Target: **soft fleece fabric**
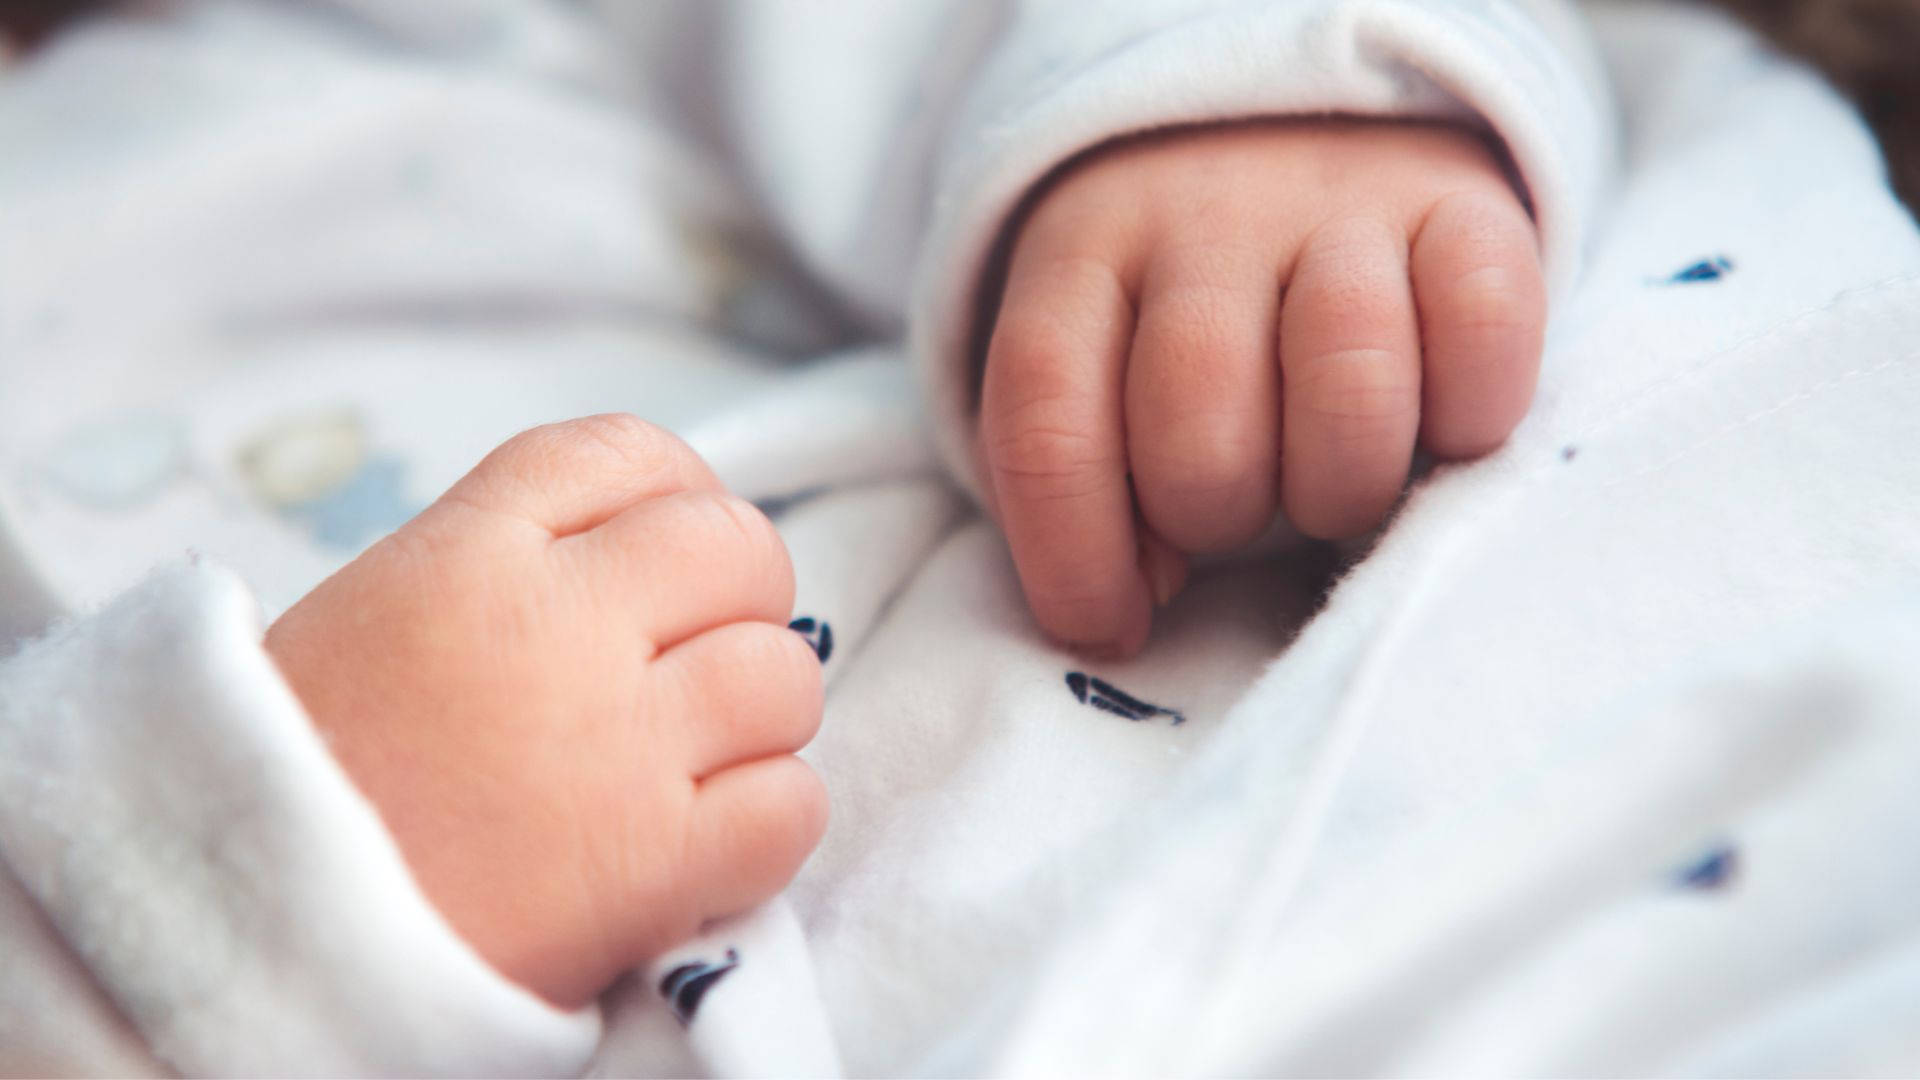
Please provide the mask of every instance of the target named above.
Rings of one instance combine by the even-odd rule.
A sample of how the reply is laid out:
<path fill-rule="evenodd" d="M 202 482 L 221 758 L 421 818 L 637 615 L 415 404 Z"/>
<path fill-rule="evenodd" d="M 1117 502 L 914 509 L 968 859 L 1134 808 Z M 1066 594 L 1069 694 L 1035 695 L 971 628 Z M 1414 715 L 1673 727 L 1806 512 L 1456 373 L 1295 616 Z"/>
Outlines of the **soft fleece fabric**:
<path fill-rule="evenodd" d="M 1447 2 L 1337 2 L 1058 4 L 621 5 L 197 3 L 95 21 L 0 81 L 0 629 L 0 1067 L 17 1072 L 352 1073 L 1903 1073 L 1920 1065 L 1913 761 L 1920 704 L 1920 456 L 1905 453 L 1920 406 L 1920 236 L 1890 196 L 1867 134 L 1830 92 L 1717 18 L 1687 7 Z M 958 492 L 971 284 L 1008 208 L 1051 167 L 1102 139 L 1165 124 L 1330 111 L 1483 123 L 1506 143 L 1538 218 L 1558 293 L 1539 403 L 1506 450 L 1426 477 L 1376 545 L 1322 598 L 1329 556 L 1287 543 L 1201 571 L 1136 662 L 1090 669 L 1034 632 L 997 535 Z M 827 665 L 828 723 L 809 753 L 835 797 L 830 836 L 783 900 L 673 951 L 582 1015 L 561 1015 L 494 976 L 440 921 L 258 647 L 262 607 L 278 610 L 526 424 L 623 407 L 683 430 L 731 484 L 775 512 L 800 574 L 796 621 Z"/>

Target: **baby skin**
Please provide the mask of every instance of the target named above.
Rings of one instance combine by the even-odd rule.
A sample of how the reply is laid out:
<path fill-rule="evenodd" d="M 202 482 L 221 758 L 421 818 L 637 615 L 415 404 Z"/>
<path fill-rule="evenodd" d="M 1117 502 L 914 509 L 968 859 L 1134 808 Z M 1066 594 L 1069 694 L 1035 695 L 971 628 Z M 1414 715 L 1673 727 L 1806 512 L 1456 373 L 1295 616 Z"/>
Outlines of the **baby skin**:
<path fill-rule="evenodd" d="M 504 443 L 427 510 L 317 587 L 270 626 L 265 645 L 350 777 L 379 810 L 420 887 L 454 928 L 501 973 L 564 1008 L 588 1003 L 619 975 L 694 934 L 704 922 L 749 909 L 783 889 L 822 835 L 827 814 L 823 785 L 793 754 L 817 731 L 822 707 L 820 664 L 806 640 L 786 628 L 795 589 L 787 551 L 770 523 L 753 505 L 725 493 L 700 458 L 670 434 L 627 416 L 601 416 L 535 429 Z"/>
<path fill-rule="evenodd" d="M 1131 656 L 1146 642 L 1152 608 L 1180 591 L 1188 556 L 1232 550 L 1259 536 L 1280 509 L 1302 534 L 1333 540 L 1373 529 L 1400 496 L 1417 446 L 1441 460 L 1475 457 L 1500 446 L 1530 406 L 1545 324 L 1545 290 L 1533 223 L 1495 157 L 1478 136 L 1446 126 L 1361 121 L 1255 122 L 1159 135 L 1113 144 L 1072 165 L 1035 201 L 1014 242 L 986 354 L 976 449 L 986 498 L 1005 533 L 1033 616 L 1055 639 L 1096 656 Z"/>
<path fill-rule="evenodd" d="M 795 756 L 821 722 L 820 666 L 805 640 L 785 628 L 793 597 L 792 567 L 773 527 L 672 436 L 629 417 L 595 417 L 530 431 L 504 444 L 421 515 L 316 588 L 271 626 L 265 643 L 346 771 L 381 813 L 424 892 L 459 934 L 503 974 L 559 1006 L 575 1007 L 711 920 L 750 908 L 784 888 L 823 833 L 827 805 L 820 781 Z M 1184 131 L 1112 145 L 1065 169 L 1018 224 L 987 353 L 977 438 L 991 508 L 1004 528 L 1036 620 L 1054 637 L 1088 650 L 1128 655 L 1145 643 L 1152 605 L 1179 591 L 1187 556 L 1245 544 L 1281 509 L 1305 533 L 1332 538 L 1372 528 L 1398 497 L 1416 444 L 1441 457 L 1465 457 L 1497 447 L 1525 412 L 1534 385 L 1545 307 L 1533 226 L 1496 160 L 1474 135 L 1427 125 L 1314 121 Z"/>

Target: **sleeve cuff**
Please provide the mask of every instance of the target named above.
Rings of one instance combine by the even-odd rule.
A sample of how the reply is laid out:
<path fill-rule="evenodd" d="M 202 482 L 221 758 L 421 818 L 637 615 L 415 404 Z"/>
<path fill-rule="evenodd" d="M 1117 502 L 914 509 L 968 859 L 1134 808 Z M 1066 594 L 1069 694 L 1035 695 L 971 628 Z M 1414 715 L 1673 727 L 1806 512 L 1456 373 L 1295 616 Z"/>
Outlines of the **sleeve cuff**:
<path fill-rule="evenodd" d="M 942 163 L 929 240 L 914 293 L 911 347 L 943 455 L 953 474 L 977 496 L 979 487 L 965 442 L 974 406 L 973 334 L 978 287 L 1000 233 L 1025 194 L 1054 168 L 1082 151 L 1129 133 L 1255 116 L 1354 115 L 1448 120 L 1484 126 L 1503 141 L 1540 231 L 1549 285 L 1563 295 L 1581 262 L 1588 222 L 1613 172 L 1615 134 L 1601 66 L 1577 14 L 1559 0 L 1298 0 L 1261 4 L 1203 5 L 1205 14 L 1170 16 L 1158 5 L 1127 5 L 1111 19 L 1090 20 L 1072 11 L 1031 12 L 981 74 L 979 90 L 961 111 Z"/>
<path fill-rule="evenodd" d="M 419 891 L 377 814 L 336 764 L 261 644 L 262 616 L 248 591 L 229 571 L 196 559 L 164 569 L 93 616 L 63 625 L 0 664 L 0 855 L 159 1058 L 189 1074 L 572 1074 L 587 1062 L 600 1032 L 598 1010 L 563 1014 L 500 976 L 461 940 Z"/>

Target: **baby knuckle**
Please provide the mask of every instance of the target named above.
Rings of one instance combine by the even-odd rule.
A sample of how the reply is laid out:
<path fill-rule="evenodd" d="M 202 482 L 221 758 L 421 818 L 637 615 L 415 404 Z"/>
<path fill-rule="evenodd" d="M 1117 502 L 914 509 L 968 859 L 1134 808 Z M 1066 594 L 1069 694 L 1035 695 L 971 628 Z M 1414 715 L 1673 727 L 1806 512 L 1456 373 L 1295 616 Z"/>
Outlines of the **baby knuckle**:
<path fill-rule="evenodd" d="M 707 539 L 731 547 L 742 547 L 756 551 L 768 545 L 772 527 L 763 514 L 749 502 L 730 493 L 720 492 L 701 492 L 692 500 L 700 509 Z"/>
<path fill-rule="evenodd" d="M 797 675 L 788 704 L 793 721 L 791 731 L 792 740 L 796 749 L 811 741 L 821 727 L 824 716 L 824 682 L 818 657 L 808 656 L 809 666 L 797 669 Z"/>
<path fill-rule="evenodd" d="M 1021 237 L 1044 238 L 1072 248 L 1092 232 L 1091 225 L 1138 214 L 1139 185 L 1131 180 L 1126 170 L 1107 167 L 1108 161 L 1094 160 L 1080 163 L 1059 176 L 1033 207 L 1021 230 Z"/>
<path fill-rule="evenodd" d="M 1363 343 L 1377 342 L 1413 325 L 1412 304 L 1404 278 L 1382 267 L 1355 265 L 1325 276 L 1314 299 L 1325 313 L 1335 313 L 1349 340 L 1356 338 Z"/>
<path fill-rule="evenodd" d="M 825 782 L 811 767 L 794 758 L 798 764 L 791 792 L 788 818 L 793 845 L 802 853 L 812 850 L 824 836 L 830 813 L 830 797 Z"/>
<path fill-rule="evenodd" d="M 1450 331 L 1497 336 L 1528 334 L 1541 323 L 1546 299 L 1539 273 L 1525 273 L 1503 265 L 1481 265 L 1454 278 L 1441 296 Z"/>
<path fill-rule="evenodd" d="M 492 473 L 545 475 L 557 469 L 565 470 L 594 459 L 607 459 L 622 468 L 651 473 L 688 452 L 672 435 L 629 414 L 603 414 L 537 426 L 513 436 L 490 454 L 479 471 Z"/>
<path fill-rule="evenodd" d="M 1274 457 L 1276 450 L 1225 418 L 1194 418 L 1200 422 L 1185 423 L 1164 432 L 1148 459 L 1142 462 L 1163 485 L 1174 487 L 1190 497 L 1232 496 L 1265 479 L 1264 466 Z"/>
<path fill-rule="evenodd" d="M 1370 218 L 1345 219 L 1320 228 L 1303 246 L 1292 276 L 1298 281 L 1304 274 L 1313 282 L 1317 294 L 1332 300 L 1363 303 L 1371 311 L 1404 290 L 1406 238 L 1404 232 Z"/>
<path fill-rule="evenodd" d="M 1314 231 L 1307 244 L 1308 255 L 1332 268 L 1370 269 L 1377 264 L 1381 253 L 1398 249 L 1404 244 L 1403 231 L 1371 214 L 1358 214 L 1331 219 Z"/>
<path fill-rule="evenodd" d="M 551 453 L 547 448 L 553 438 L 552 425 L 546 425 L 519 432 L 492 449 L 462 482 L 454 487 L 456 491 L 478 484 L 483 489 L 490 489 L 527 471 L 548 457 Z"/>
<path fill-rule="evenodd" d="M 813 768 L 795 756 L 774 759 L 780 770 L 771 796 L 762 803 L 762 813 L 752 827 L 763 839 L 767 848 L 786 857 L 783 861 L 797 862 L 818 843 L 824 834 L 830 808 L 826 785 Z"/>
<path fill-rule="evenodd" d="M 629 413 L 608 413 L 583 417 L 552 426 L 556 448 L 568 454 L 607 455 L 622 464 L 645 469 L 657 468 L 663 458 L 673 458 L 688 453 L 683 443 L 666 431 Z"/>
<path fill-rule="evenodd" d="M 1177 362 L 1181 372 L 1191 374 L 1195 369 L 1235 369 L 1247 366 L 1249 356 L 1254 350 L 1242 300 L 1237 290 L 1223 286 L 1190 283 L 1168 289 L 1155 296 L 1152 303 L 1158 310 L 1142 323 L 1144 351 L 1163 353 L 1166 358 Z"/>
<path fill-rule="evenodd" d="M 1018 286 L 1029 296 L 1045 295 L 1045 305 L 1009 304 L 1000 314 L 989 343 L 989 365 L 1023 380 L 1046 382 L 1046 375 L 1063 370 L 1063 361 L 1103 344 L 1110 336 L 1110 323 L 1125 294 L 1111 265 L 1091 256 L 1055 256 L 1024 272 Z"/>
<path fill-rule="evenodd" d="M 1536 235 L 1531 220 L 1503 178 L 1496 174 L 1478 176 L 1447 192 L 1433 203 L 1420 232 L 1423 240 L 1431 232 L 1447 240 L 1449 248 L 1456 251 L 1481 254 L 1517 250 L 1532 254 Z"/>
<path fill-rule="evenodd" d="M 790 558 L 783 541 L 767 516 L 751 502 L 730 493 L 718 492 L 699 492 L 694 499 L 704 519 L 699 543 L 710 545 L 708 551 L 729 553 L 729 561 L 740 574 L 758 575 L 760 587 L 775 593 L 791 594 L 793 583 Z"/>
<path fill-rule="evenodd" d="M 815 648 L 800 634 L 783 626 L 762 623 L 765 629 L 758 642 L 750 647 L 767 671 L 775 672 L 802 704 L 813 703 L 816 711 L 822 688 L 822 666 Z"/>
<path fill-rule="evenodd" d="M 718 634 L 719 659 L 729 671 L 753 673 L 756 699 L 762 703 L 756 710 L 756 722 L 767 725 L 786 750 L 798 750 L 817 732 L 822 716 L 824 693 L 821 661 L 807 640 L 782 624 L 763 622 L 736 623 L 713 633 Z"/>

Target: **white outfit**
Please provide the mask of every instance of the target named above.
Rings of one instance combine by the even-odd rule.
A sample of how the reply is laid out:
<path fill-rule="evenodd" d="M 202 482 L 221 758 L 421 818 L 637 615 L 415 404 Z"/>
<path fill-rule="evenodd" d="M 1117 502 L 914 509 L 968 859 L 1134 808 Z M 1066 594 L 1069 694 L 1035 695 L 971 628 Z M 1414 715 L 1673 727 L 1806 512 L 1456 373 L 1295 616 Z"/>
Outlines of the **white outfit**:
<path fill-rule="evenodd" d="M 1702 10 L 1634 3 L 1574 11 L 1549 0 L 1201 0 L 920 4 L 396 5 L 368 0 L 302 7 L 210 2 L 90 23 L 0 79 L 0 590 L 0 1019 L 0 1072 L 241 1073 L 1898 1073 L 1920 1067 L 1920 797 L 1906 777 L 1920 743 L 1920 456 L 1905 451 L 1920 404 L 1920 234 L 1890 195 L 1868 134 L 1830 90 Z M 1001 541 L 945 478 L 966 422 L 964 342 L 977 272 L 1011 206 L 1073 152 L 1133 130 L 1214 119 L 1331 111 L 1484 123 L 1506 143 L 1540 224 L 1557 295 L 1538 403 L 1505 450 L 1424 478 L 1377 544 L 1322 598 L 1325 556 L 1297 546 L 1202 569 L 1136 661 L 1091 669 L 1046 644 L 1028 620 Z M 493 974 L 441 921 L 259 647 L 263 608 L 277 611 L 525 425 L 622 408 L 681 429 L 733 487 L 771 507 L 796 558 L 799 617 L 827 664 L 828 722 L 808 753 L 835 799 L 830 835 L 783 900 L 676 950 L 581 1014 L 560 1014 Z"/>

